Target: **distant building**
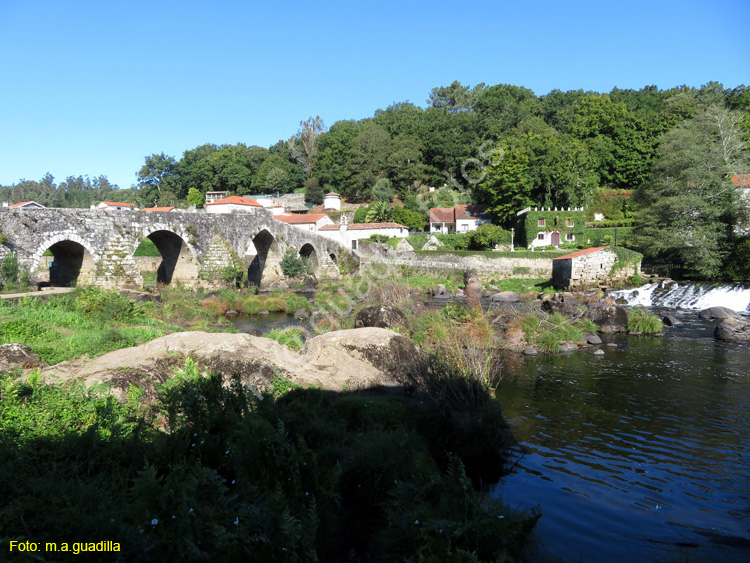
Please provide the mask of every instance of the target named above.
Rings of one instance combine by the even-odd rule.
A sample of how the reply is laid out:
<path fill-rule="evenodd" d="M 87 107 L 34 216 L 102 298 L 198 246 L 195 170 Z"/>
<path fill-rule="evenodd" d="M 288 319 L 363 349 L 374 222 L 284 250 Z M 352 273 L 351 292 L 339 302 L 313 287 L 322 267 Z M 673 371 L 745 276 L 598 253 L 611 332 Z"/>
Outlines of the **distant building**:
<path fill-rule="evenodd" d="M 303 215 L 287 213 L 282 213 L 274 216 L 275 219 L 285 223 L 291 225 L 313 232 L 318 232 L 322 227 L 332 225 L 336 226 L 333 220 L 326 213 L 312 214 L 305 214 Z"/>
<path fill-rule="evenodd" d="M 469 204 L 456 205 L 452 208 L 434 208 L 430 209 L 430 233 L 435 234 L 464 233 L 475 230 L 482 224 L 491 222 L 484 206 Z"/>
<path fill-rule="evenodd" d="M 205 197 L 205 203 L 208 204 L 228 197 L 229 193 L 228 191 L 213 191 L 209 192 L 206 192 Z"/>
<path fill-rule="evenodd" d="M 409 232 L 409 228 L 403 225 L 392 222 L 370 223 L 348 223 L 345 221 L 338 225 L 327 225 L 322 227 L 318 230 L 319 234 L 337 241 L 346 247 L 356 250 L 358 245 L 358 240 L 370 238 L 373 235 L 385 235 L 391 237 L 407 238 Z"/>
<path fill-rule="evenodd" d="M 341 195 L 334 192 L 330 192 L 324 195 L 323 204 L 324 209 L 339 210 L 341 209 Z"/>
<path fill-rule="evenodd" d="M 95 206 L 92 206 L 92 208 L 106 210 L 137 210 L 138 208 L 133 203 L 115 202 L 108 202 L 104 201 L 99 204 Z"/>
<path fill-rule="evenodd" d="M 519 236 L 519 245 L 524 245 L 531 249 L 538 247 L 552 246 L 557 247 L 563 244 L 574 244 L 577 240 L 576 234 L 582 235 L 585 229 L 586 215 L 584 208 L 554 208 L 548 207 L 534 208 L 528 207 L 516 213 Z"/>
<path fill-rule="evenodd" d="M 257 194 L 242 196 L 256 200 L 262 207 L 273 210 L 275 215 L 281 213 L 295 213 L 299 214 L 308 212 L 308 207 L 305 202 L 304 198 L 304 194 L 299 193 L 281 194 Z"/>
<path fill-rule="evenodd" d="M 257 209 L 262 209 L 262 206 L 258 202 L 251 198 L 238 196 L 231 196 L 206 204 L 206 209 L 207 213 L 213 213 L 217 214 L 239 212 L 253 212 Z"/>
<path fill-rule="evenodd" d="M 3 202 L 2 206 L 12 208 L 33 208 L 42 209 L 46 207 L 34 201 L 28 201 L 9 205 L 7 202 Z"/>
<path fill-rule="evenodd" d="M 564 289 L 589 286 L 605 280 L 613 281 L 618 278 L 623 279 L 635 274 L 641 274 L 641 262 L 634 263 L 632 268 L 621 268 L 613 274 L 613 267 L 617 261 L 617 256 L 612 248 L 608 246 L 584 249 L 561 257 L 553 259 L 553 268 L 552 281 L 555 288 Z"/>
<path fill-rule="evenodd" d="M 163 212 L 171 212 L 176 208 L 173 206 L 168 206 L 166 207 L 157 207 L 143 208 L 140 210 L 144 211 Z"/>

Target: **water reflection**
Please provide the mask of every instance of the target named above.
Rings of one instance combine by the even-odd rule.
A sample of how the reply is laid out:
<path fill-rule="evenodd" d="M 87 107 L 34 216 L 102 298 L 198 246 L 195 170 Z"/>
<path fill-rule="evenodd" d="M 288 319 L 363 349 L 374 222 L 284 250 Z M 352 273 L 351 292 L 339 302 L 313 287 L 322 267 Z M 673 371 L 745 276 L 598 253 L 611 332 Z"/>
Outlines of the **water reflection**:
<path fill-rule="evenodd" d="M 618 348 L 606 348 L 603 358 L 584 351 L 570 356 L 542 357 L 508 364 L 497 394 L 520 442 L 518 471 L 504 479 L 496 490 L 512 505 L 541 506 L 544 515 L 538 529 L 549 552 L 567 559 L 592 561 L 633 560 L 653 561 L 689 557 L 694 560 L 750 561 L 750 350 L 743 346 L 714 342 L 711 333 L 714 325 L 685 316 L 686 325 L 669 329 L 664 338 L 610 336 L 608 341 L 618 343 Z"/>

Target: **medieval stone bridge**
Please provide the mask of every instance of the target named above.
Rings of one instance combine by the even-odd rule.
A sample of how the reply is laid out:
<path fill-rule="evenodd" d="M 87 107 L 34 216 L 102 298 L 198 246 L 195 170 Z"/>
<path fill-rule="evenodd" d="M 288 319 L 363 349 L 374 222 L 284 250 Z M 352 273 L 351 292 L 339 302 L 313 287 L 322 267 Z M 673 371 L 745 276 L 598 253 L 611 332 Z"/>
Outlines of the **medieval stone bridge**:
<path fill-rule="evenodd" d="M 282 278 L 279 262 L 289 249 L 312 261 L 319 274 L 337 277 L 339 259 L 345 254 L 351 257 L 351 251 L 332 240 L 273 219 L 270 211 L 259 209 L 244 213 L 221 214 L 70 209 L 17 209 L 1 208 L 0 216 L 0 258 L 9 252 L 16 252 L 20 263 L 28 268 L 34 282 L 66 287 L 77 282 L 108 287 L 139 287 L 143 285 L 142 270 L 148 270 L 134 254 L 139 245 L 147 238 L 154 242 L 162 257 L 156 260 L 157 282 L 166 284 L 177 282 L 192 286 L 216 284 L 228 266 L 247 268 L 248 282 L 261 286 Z"/>

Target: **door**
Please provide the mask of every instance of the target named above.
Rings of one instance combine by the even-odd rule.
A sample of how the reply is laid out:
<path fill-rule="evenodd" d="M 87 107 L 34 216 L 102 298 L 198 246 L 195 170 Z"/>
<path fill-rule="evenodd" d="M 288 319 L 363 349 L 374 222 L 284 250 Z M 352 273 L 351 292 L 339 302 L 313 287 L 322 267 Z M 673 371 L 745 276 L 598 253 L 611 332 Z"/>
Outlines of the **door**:
<path fill-rule="evenodd" d="M 554 230 L 551 234 L 551 245 L 555 246 L 555 247 L 559 246 L 560 242 L 560 233 Z"/>

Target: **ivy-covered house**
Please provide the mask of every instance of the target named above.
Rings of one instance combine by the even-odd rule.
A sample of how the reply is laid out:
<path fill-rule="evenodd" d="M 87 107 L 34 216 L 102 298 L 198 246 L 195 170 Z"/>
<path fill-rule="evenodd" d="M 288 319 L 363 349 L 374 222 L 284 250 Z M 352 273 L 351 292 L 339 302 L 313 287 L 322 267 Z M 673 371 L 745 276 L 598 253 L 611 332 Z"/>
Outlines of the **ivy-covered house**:
<path fill-rule="evenodd" d="M 520 211 L 516 215 L 518 235 L 516 241 L 530 249 L 549 246 L 558 247 L 563 244 L 579 244 L 583 241 L 583 237 L 586 226 L 586 213 L 584 208 L 571 208 L 563 209 L 539 207 L 532 208 L 528 207 Z"/>

